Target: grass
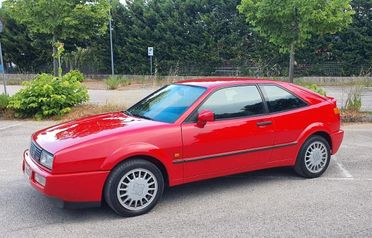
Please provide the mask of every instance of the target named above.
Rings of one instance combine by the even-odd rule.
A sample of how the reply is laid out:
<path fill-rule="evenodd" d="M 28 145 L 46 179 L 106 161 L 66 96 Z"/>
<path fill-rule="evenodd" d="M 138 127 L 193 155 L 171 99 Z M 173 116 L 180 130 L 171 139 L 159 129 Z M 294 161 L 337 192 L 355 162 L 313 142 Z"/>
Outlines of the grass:
<path fill-rule="evenodd" d="M 0 94 L 0 111 L 2 111 L 6 109 L 8 105 L 9 101 L 9 96 L 5 94 Z"/>
<path fill-rule="evenodd" d="M 125 106 L 113 104 L 98 105 L 92 104 L 82 104 L 84 105 L 79 105 L 73 108 L 72 108 L 71 112 L 65 115 L 61 116 L 54 116 L 47 118 L 44 120 L 66 121 L 74 120 L 79 118 L 93 115 L 98 114 L 113 112 L 116 112 L 125 110 Z M 17 118 L 15 117 L 15 113 L 13 110 L 9 109 L 4 109 L 6 110 L 0 110 L 0 119 L 14 120 L 13 119 L 21 120 L 23 118 Z M 28 120 L 33 118 L 24 118 Z"/>
<path fill-rule="evenodd" d="M 371 78 L 363 77 L 356 77 L 356 78 L 344 82 L 340 81 L 336 81 L 332 82 L 328 81 L 329 82 L 322 82 L 320 81 L 315 83 L 316 85 L 321 86 L 355 86 L 368 87 L 372 87 L 372 82 Z M 308 80 L 301 78 L 295 78 L 295 83 L 301 86 L 306 85 L 312 84 L 312 81 L 309 82 Z"/>
<path fill-rule="evenodd" d="M 61 116 L 55 116 L 49 119 L 55 120 L 68 121 L 77 119 L 83 117 L 99 114 L 112 112 L 116 112 L 125 110 L 125 107 L 121 105 L 113 104 L 98 105 L 92 104 L 82 104 L 84 105 L 79 105 L 73 108 L 72 108 L 71 112 L 65 115 Z"/>
<path fill-rule="evenodd" d="M 158 85 L 168 84 L 169 82 L 181 80 L 179 76 L 174 76 L 174 79 L 169 79 L 173 77 L 159 76 L 161 75 L 153 76 L 140 76 L 126 77 L 115 75 L 117 76 L 110 77 L 104 81 L 106 85 L 107 89 L 114 90 L 121 87 L 126 86 L 133 84 L 144 84 L 155 83 Z M 298 77 L 294 79 L 295 83 L 302 86 L 307 85 L 315 84 L 319 86 L 352 86 L 359 85 L 365 87 L 372 87 L 372 81 L 371 77 L 365 77 L 362 76 L 358 77 L 344 77 L 346 78 L 350 78 L 352 79 L 343 82 L 341 81 L 326 81 L 328 82 L 316 81 L 310 80 L 305 77 Z M 27 79 L 9 79 L 7 83 L 9 85 L 21 85 L 22 81 L 27 81 Z M 286 77 L 270 76 L 272 77 L 259 77 L 275 80 L 286 81 L 289 79 Z M 204 76 L 195 76 L 195 78 L 201 78 Z M 167 76 L 172 76 L 171 74 Z"/>
<path fill-rule="evenodd" d="M 106 86 L 107 84 L 107 89 L 112 90 L 114 90 L 122 86 L 127 86 L 131 84 L 131 80 L 128 79 L 123 77 L 117 76 L 110 76 L 109 78 L 105 80 Z"/>

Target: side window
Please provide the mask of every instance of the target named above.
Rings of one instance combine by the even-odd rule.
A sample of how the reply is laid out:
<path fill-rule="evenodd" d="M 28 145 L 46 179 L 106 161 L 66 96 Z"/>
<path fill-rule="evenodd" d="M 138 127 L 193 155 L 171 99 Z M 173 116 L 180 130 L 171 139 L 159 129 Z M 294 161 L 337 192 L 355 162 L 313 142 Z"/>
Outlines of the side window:
<path fill-rule="evenodd" d="M 263 91 L 265 95 L 266 99 L 269 109 L 270 112 L 278 112 L 303 107 L 307 105 L 306 103 L 294 95 L 281 88 L 277 86 L 271 85 L 262 85 L 260 86 Z"/>
<path fill-rule="evenodd" d="M 233 87 L 221 89 L 213 93 L 203 104 L 199 109 L 198 112 L 200 112 L 203 110 L 210 110 L 214 112 L 216 120 L 221 119 L 225 119 L 241 117 L 254 115 L 261 114 L 265 112 L 263 102 L 260 94 L 256 86 L 236 86 L 238 87 Z"/>

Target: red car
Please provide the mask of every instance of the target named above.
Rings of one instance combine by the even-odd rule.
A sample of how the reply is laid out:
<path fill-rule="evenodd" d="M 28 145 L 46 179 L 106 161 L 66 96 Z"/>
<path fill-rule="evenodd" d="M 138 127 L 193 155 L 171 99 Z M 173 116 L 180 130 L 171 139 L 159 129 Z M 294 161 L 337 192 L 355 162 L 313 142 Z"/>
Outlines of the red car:
<path fill-rule="evenodd" d="M 219 78 L 185 81 L 166 86 L 156 91 L 125 111 L 93 116 L 57 125 L 37 132 L 33 135 L 30 149 L 24 152 L 23 171 L 28 177 L 32 186 L 45 195 L 56 198 L 65 205 L 99 205 L 103 199 L 117 213 L 124 216 L 136 216 L 150 211 L 159 200 L 165 187 L 201 180 L 261 169 L 286 166 L 293 167 L 298 174 L 307 178 L 314 178 L 323 174 L 327 168 L 332 154 L 336 153 L 340 146 L 344 134 L 340 127 L 340 113 L 333 98 L 325 97 L 296 85 L 277 81 L 248 79 L 223 79 Z"/>

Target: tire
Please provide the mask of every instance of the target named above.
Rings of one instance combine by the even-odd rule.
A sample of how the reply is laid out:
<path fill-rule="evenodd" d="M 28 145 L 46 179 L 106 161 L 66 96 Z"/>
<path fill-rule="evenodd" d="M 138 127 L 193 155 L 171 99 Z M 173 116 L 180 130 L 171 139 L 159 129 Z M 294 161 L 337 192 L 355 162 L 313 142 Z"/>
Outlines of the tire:
<path fill-rule="evenodd" d="M 118 214 L 125 217 L 129 217 L 141 215 L 146 213 L 153 209 L 163 194 L 164 186 L 164 179 L 162 174 L 158 167 L 151 162 L 141 159 L 136 159 L 123 162 L 111 172 L 106 182 L 104 190 L 104 198 L 109 207 Z"/>
<path fill-rule="evenodd" d="M 330 145 L 326 139 L 320 136 L 315 135 L 306 140 L 302 146 L 297 157 L 296 163 L 294 168 L 297 174 L 303 177 L 308 178 L 315 178 L 321 176 L 325 172 L 328 167 L 330 160 L 331 154 L 330 149 Z"/>

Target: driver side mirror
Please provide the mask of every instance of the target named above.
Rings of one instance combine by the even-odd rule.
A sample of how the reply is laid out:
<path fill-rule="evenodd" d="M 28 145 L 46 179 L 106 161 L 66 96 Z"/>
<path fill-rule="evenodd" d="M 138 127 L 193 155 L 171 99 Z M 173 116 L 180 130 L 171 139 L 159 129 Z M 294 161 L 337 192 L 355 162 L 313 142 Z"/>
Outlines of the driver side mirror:
<path fill-rule="evenodd" d="M 211 122 L 215 120 L 215 116 L 213 112 L 209 110 L 204 110 L 198 114 L 197 121 L 197 126 L 203 128 L 206 124 L 207 122 Z"/>

